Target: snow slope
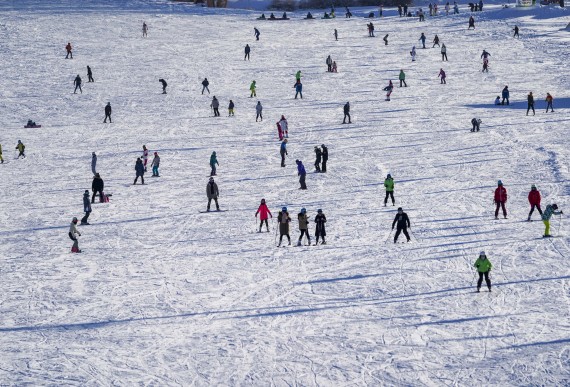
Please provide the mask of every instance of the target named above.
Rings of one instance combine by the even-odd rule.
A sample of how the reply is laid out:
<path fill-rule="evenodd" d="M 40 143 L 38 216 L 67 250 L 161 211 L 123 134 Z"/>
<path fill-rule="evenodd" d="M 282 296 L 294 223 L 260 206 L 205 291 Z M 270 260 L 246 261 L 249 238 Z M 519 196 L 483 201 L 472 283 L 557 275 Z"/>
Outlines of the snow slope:
<path fill-rule="evenodd" d="M 567 221 L 553 218 L 553 239 L 542 240 L 543 222 L 525 223 L 529 185 L 537 183 L 546 204 L 555 202 L 569 212 L 570 98 L 568 11 L 559 9 L 493 10 L 476 15 L 477 30 L 467 32 L 467 15 L 437 17 L 420 24 L 414 19 L 386 18 L 375 23 L 377 39 L 367 38 L 366 19 L 294 20 L 284 23 L 256 22 L 253 13 L 131 1 L 19 1 L 0 4 L 0 117 L 5 163 L 0 169 L 0 384 L 5 385 L 466 385 L 570 385 L 570 253 Z M 282 205 L 293 215 L 292 238 L 298 238 L 296 213 L 305 206 L 313 220 L 319 207 L 327 214 L 327 246 L 275 248 L 275 232 L 257 234 L 254 214 L 263 196 L 275 216 Z M 113 196 L 110 204 L 94 204 L 90 227 L 80 227 L 82 254 L 71 254 L 67 232 L 71 216 L 82 216 L 82 191 L 91 187 L 91 151 L 99 153 L 98 169 Z M 397 205 L 402 205 L 411 218 L 413 243 L 393 245 L 389 234 L 396 207 L 382 207 L 383 179 L 388 171 L 395 177 Z M 134 164 L 143 144 L 162 155 L 161 177 L 133 187 Z M 210 153 L 218 152 L 220 203 L 229 212 L 203 214 Z M 299 191 L 294 160 L 299 157 L 311 171 L 315 144 L 329 146 L 328 173 L 307 175 L 308 191 Z M 476 294 L 473 264 L 480 250 L 485 250 L 493 264 L 494 293 Z M 289 119 L 290 137 L 288 167 L 280 168 L 275 122 L 283 113 Z M 509 191 L 508 220 L 493 221 L 492 193 L 499 178 Z M 438 49 L 419 49 L 421 31 L 431 40 L 436 32 L 448 48 L 449 63 L 441 63 Z M 222 117 L 214 119 L 199 82 L 208 76 L 211 92 L 221 100 Z M 382 88 L 402 70 L 406 71 L 409 88 L 396 88 L 387 103 Z M 83 94 L 73 95 L 73 78 L 79 73 L 86 82 L 85 65 L 91 65 L 96 83 L 84 84 Z M 247 89 L 255 78 L 265 120 L 256 124 L 254 104 Z M 491 105 L 505 84 L 510 86 L 512 103 L 508 108 Z M 293 100 L 294 72 L 303 70 L 304 100 Z M 525 116 L 527 93 L 532 90 L 537 98 L 537 116 Z M 13 149 L 19 138 L 27 145 L 27 159 L 15 161 Z M 481 73 L 480 53 L 484 48 L 491 52 L 490 73 Z M 342 104 L 351 101 L 353 125 L 342 125 Z M 113 124 L 102 124 L 104 106 L 109 100 L 113 107 Z M 326 73 L 325 58 L 329 54 L 337 61 L 339 74 Z M 555 113 L 544 113 L 546 91 L 555 97 Z M 481 133 L 469 132 L 472 117 L 482 118 Z M 229 98 L 236 103 L 236 118 L 225 117 Z M 448 85 L 440 85 L 436 74 L 442 66 L 448 74 Z M 75 47 L 73 60 L 63 60 L 68 40 Z M 42 124 L 43 129 L 23 129 L 27 118 Z M 168 80 L 168 95 L 160 95 L 159 77 Z M 243 46 L 252 45 L 251 62 L 243 61 Z M 521 40 L 511 39 L 513 24 L 521 26 Z M 149 26 L 149 38 L 140 38 L 143 19 Z M 415 64 L 408 53 L 414 43 L 419 48 Z M 253 41 L 253 26 L 261 28 L 261 41 Z M 379 38 L 390 32 L 388 47 Z M 333 28 L 339 31 L 339 42 L 333 41 Z"/>

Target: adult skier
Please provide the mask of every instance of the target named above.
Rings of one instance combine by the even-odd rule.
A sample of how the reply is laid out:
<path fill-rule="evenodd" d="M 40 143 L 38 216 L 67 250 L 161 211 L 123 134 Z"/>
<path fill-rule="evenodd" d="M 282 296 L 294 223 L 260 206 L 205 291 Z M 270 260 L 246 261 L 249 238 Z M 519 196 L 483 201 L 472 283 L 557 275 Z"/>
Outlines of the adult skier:
<path fill-rule="evenodd" d="M 146 22 L 143 21 L 142 31 L 142 35 L 143 37 L 147 37 L 148 26 L 147 26 Z"/>
<path fill-rule="evenodd" d="M 474 265 L 477 269 L 479 277 L 477 284 L 477 292 L 480 292 L 481 284 L 482 286 L 483 276 L 484 278 L 490 293 L 491 291 L 491 282 L 489 276 L 489 274 L 492 268 L 492 264 L 488 259 L 484 251 L 481 251 L 479 257 L 476 261 Z"/>
<path fill-rule="evenodd" d="M 18 140 L 17 146 L 15 148 L 19 153 L 17 157 L 17 159 L 19 159 L 21 155 L 24 159 L 26 156 L 24 152 L 25 152 L 25 145 L 20 141 L 22 140 Z"/>
<path fill-rule="evenodd" d="M 219 165 L 215 151 L 213 151 L 210 158 L 210 162 L 211 172 L 210 176 L 216 176 L 216 165 L 220 166 Z"/>
<path fill-rule="evenodd" d="M 233 101 L 231 99 L 228 106 L 228 117 L 230 116 L 234 116 L 234 111 L 235 105 Z"/>
<path fill-rule="evenodd" d="M 482 121 L 482 120 L 479 119 L 475 117 L 471 121 L 473 128 L 472 126 L 471 132 L 479 131 L 480 129 L 480 125 Z"/>
<path fill-rule="evenodd" d="M 548 113 L 548 109 L 550 108 L 552 113 L 553 111 L 553 98 L 550 93 L 547 93 L 547 95 L 545 101 L 547 102 L 546 113 Z"/>
<path fill-rule="evenodd" d="M 215 118 L 220 116 L 219 109 L 219 102 L 215 95 L 213 98 L 211 103 L 211 107 L 213 110 Z"/>
<path fill-rule="evenodd" d="M 141 181 L 143 185 L 145 184 L 144 181 L 144 176 L 145 168 L 142 161 L 140 157 L 138 157 L 135 165 L 135 169 L 136 175 L 133 185 L 135 185 L 139 177 L 141 178 Z"/>
<path fill-rule="evenodd" d="M 498 219 L 499 209 L 500 208 L 502 208 L 503 215 L 506 220 L 507 216 L 507 211 L 505 205 L 507 201 L 507 192 L 506 187 L 505 189 L 501 180 L 498 181 L 498 186 L 495 191 L 494 196 L 494 202 L 496 205 L 495 215 L 495 219 Z"/>
<path fill-rule="evenodd" d="M 440 69 L 440 73 L 439 71 L 438 77 L 440 77 L 441 78 L 440 83 L 442 84 L 446 84 L 446 75 L 445 71 L 441 68 Z"/>
<path fill-rule="evenodd" d="M 262 113 L 263 108 L 260 102 L 261 101 L 258 101 L 256 107 L 256 122 L 258 122 L 258 119 L 263 120 Z"/>
<path fill-rule="evenodd" d="M 251 93 L 250 94 L 250 98 L 253 98 L 251 97 L 256 96 L 256 82 L 254 79 L 251 84 L 249 89 Z"/>
<path fill-rule="evenodd" d="M 439 47 L 440 47 L 439 40 L 439 38 L 437 34 L 436 34 L 433 41 L 433 45 L 432 48 L 433 48 L 437 45 Z"/>
<path fill-rule="evenodd" d="M 387 45 L 388 45 L 388 40 L 389 34 L 386 34 L 383 38 L 384 44 Z"/>
<path fill-rule="evenodd" d="M 334 33 L 335 41 L 338 41 L 338 33 L 337 29 L 334 29 Z"/>
<path fill-rule="evenodd" d="M 91 169 L 94 176 L 96 173 L 97 156 L 95 152 L 92 152 Z"/>
<path fill-rule="evenodd" d="M 441 48 L 442 61 L 448 61 L 446 50 L 446 46 L 443 42 Z"/>
<path fill-rule="evenodd" d="M 282 135 L 286 138 L 288 138 L 288 123 L 283 114 L 279 122 L 280 129 L 281 127 Z"/>
<path fill-rule="evenodd" d="M 210 94 L 209 87 L 208 89 L 209 83 L 209 82 L 207 78 L 205 78 L 202 82 L 202 87 L 203 85 L 202 93 L 200 94 L 204 94 L 204 91 L 208 91 L 208 94 Z"/>
<path fill-rule="evenodd" d="M 79 74 L 78 74 L 74 80 L 74 84 L 75 88 L 74 90 L 74 94 L 76 94 L 76 90 L 79 88 L 81 94 L 82 92 L 82 87 L 81 89 L 82 80 Z"/>
<path fill-rule="evenodd" d="M 411 52 L 410 50 L 410 54 L 412 58 L 412 62 L 415 62 L 416 60 L 416 50 L 415 46 L 413 46 Z"/>
<path fill-rule="evenodd" d="M 112 123 L 111 114 L 112 114 L 112 110 L 110 102 L 109 101 L 105 107 L 104 112 L 105 110 L 105 116 L 104 123 L 106 123 L 107 118 L 109 119 L 110 123 Z"/>
<path fill-rule="evenodd" d="M 217 184 L 215 182 L 213 177 L 210 177 L 207 186 L 206 192 L 208 200 L 207 210 L 209 213 L 210 209 L 210 205 L 212 200 L 215 202 L 217 211 L 221 211 L 218 202 L 219 192 Z"/>
<path fill-rule="evenodd" d="M 408 233 L 407 228 L 411 228 L 409 219 L 406 213 L 404 213 L 402 207 L 399 207 L 398 209 L 392 225 L 392 231 L 396 224 L 397 229 L 396 233 L 394 237 L 394 243 L 397 243 L 397 240 L 401 232 L 403 232 L 407 239 L 407 242 L 410 242 L 410 237 Z"/>
<path fill-rule="evenodd" d="M 103 196 L 104 182 L 99 173 L 96 173 L 93 179 L 92 184 L 92 196 L 91 203 L 94 203 L 95 199 L 95 197 L 98 193 L 100 198 L 100 202 L 103 202 Z"/>
<path fill-rule="evenodd" d="M 306 182 L 306 171 L 304 167 L 304 166 L 300 160 L 296 160 L 296 164 L 297 164 L 299 180 L 300 184 L 300 188 L 299 189 L 305 190 L 307 189 Z"/>
<path fill-rule="evenodd" d="M 420 38 L 418 40 L 422 42 L 422 49 L 425 49 L 426 48 L 425 44 L 426 38 L 425 34 L 422 31 Z"/>
<path fill-rule="evenodd" d="M 404 84 L 404 87 L 407 87 L 407 83 L 405 82 L 405 78 L 406 76 L 403 70 L 404 69 L 401 69 L 399 74 L 399 78 L 400 86 L 398 87 L 402 87 L 402 84 Z"/>
<path fill-rule="evenodd" d="M 545 226 L 545 231 L 543 237 L 551 237 L 550 230 L 550 220 L 553 214 L 554 215 L 559 215 L 563 214 L 563 211 L 555 211 L 559 209 L 558 208 L 557 204 L 553 204 L 551 205 L 547 205 L 545 210 L 543 214 L 542 215 L 542 219 Z"/>
<path fill-rule="evenodd" d="M 528 195 L 528 200 L 531 207 L 528 217 L 527 221 L 531 221 L 531 216 L 534 211 L 535 207 L 536 208 L 541 216 L 542 216 L 543 213 L 540 206 L 541 198 L 540 192 L 539 192 L 536 187 L 534 183 L 533 185 L 532 183 L 531 190 Z"/>
<path fill-rule="evenodd" d="M 328 159 L 328 148 L 323 144 L 321 145 L 322 151 L 322 160 L 321 171 L 322 173 L 326 173 L 326 166 Z"/>
<path fill-rule="evenodd" d="M 265 221 L 265 223 L 267 232 L 269 232 L 268 220 L 268 216 L 272 218 L 272 215 L 266 204 L 266 203 L 265 199 L 261 199 L 261 203 L 255 215 L 256 219 L 259 213 L 260 217 L 260 221 L 259 230 L 258 232 L 261 232 L 262 226 Z"/>
<path fill-rule="evenodd" d="M 501 105 L 504 105 L 506 99 L 506 105 L 509 105 L 509 98 L 510 92 L 509 94 L 508 86 L 505 86 L 503 90 L 502 91 L 502 98 Z"/>
<path fill-rule="evenodd" d="M 308 217 L 306 213 L 306 209 L 302 208 L 298 216 L 299 229 L 301 233 L 297 243 L 297 247 L 302 245 L 302 240 L 303 236 L 306 236 L 308 243 L 309 247 L 311 245 L 310 236 L 308 230 L 308 224 L 309 222 Z"/>
<path fill-rule="evenodd" d="M 393 85 L 391 79 L 389 82 L 389 85 L 384 88 L 383 90 L 387 92 L 386 97 L 386 101 L 390 101 L 390 96 L 393 90 Z"/>
<path fill-rule="evenodd" d="M 87 69 L 88 83 L 90 82 L 94 82 L 93 76 L 92 75 L 92 71 L 90 67 L 90 66 L 87 65 Z"/>
<path fill-rule="evenodd" d="M 316 171 L 317 172 L 321 172 L 321 170 L 320 165 L 322 157 L 322 153 L 321 149 L 317 146 L 315 146 L 314 149 L 316 155 L 315 164 L 314 163 Z"/>
<path fill-rule="evenodd" d="M 66 59 L 68 59 L 68 57 L 72 57 L 70 58 L 73 59 L 72 48 L 72 47 L 69 41 L 65 47 L 67 54 L 65 58 Z"/>
<path fill-rule="evenodd" d="M 472 28 L 475 29 L 475 21 L 473 16 L 470 16 L 469 21 L 469 23 L 468 30 Z"/>
<path fill-rule="evenodd" d="M 348 101 L 344 106 L 343 109 L 344 113 L 343 124 L 346 124 L 346 119 L 348 116 L 348 123 L 351 124 L 350 107 L 350 105 Z"/>
<path fill-rule="evenodd" d="M 534 102 L 534 98 L 532 92 L 530 92 L 527 97 L 527 102 L 528 102 L 527 106 L 527 110 L 526 114 L 527 116 L 531 108 L 533 112 L 533 115 L 535 115 Z"/>
<path fill-rule="evenodd" d="M 326 244 L 325 238 L 326 234 L 325 224 L 327 220 L 326 221 L 326 217 L 323 212 L 322 209 L 318 209 L 317 214 L 314 221 L 315 223 L 315 236 L 316 238 L 315 247 L 318 243 L 320 237 L 322 240 L 321 244 L 323 245 Z"/>
<path fill-rule="evenodd" d="M 83 218 L 81 220 L 81 225 L 89 225 L 88 220 L 89 216 L 92 211 L 91 204 L 89 198 L 89 191 L 87 190 L 86 189 L 83 195 L 83 206 L 85 214 Z"/>
<path fill-rule="evenodd" d="M 157 152 L 154 152 L 154 157 L 151 164 L 152 170 L 152 177 L 159 177 L 159 170 L 160 162 L 160 158 Z"/>
<path fill-rule="evenodd" d="M 333 62 L 331 57 L 329 54 L 326 60 L 327 68 L 328 73 L 329 72 L 332 72 L 332 62 Z"/>
<path fill-rule="evenodd" d="M 281 163 L 281 167 L 285 167 L 285 156 L 288 155 L 286 147 L 288 139 L 283 139 L 283 140 L 280 146 Z"/>
<path fill-rule="evenodd" d="M 81 253 L 81 249 L 80 251 L 78 245 L 78 240 L 76 236 L 76 235 L 81 236 L 81 234 L 77 229 L 77 225 L 78 219 L 74 216 L 71 223 L 68 234 L 71 240 L 74 242 L 72 246 L 71 251 L 73 253 Z"/>
<path fill-rule="evenodd" d="M 246 43 L 245 50 L 245 54 L 244 59 L 245 61 L 247 59 L 249 62 L 250 58 L 250 50 L 251 50 L 249 45 L 247 44 Z"/>
<path fill-rule="evenodd" d="M 302 82 L 301 84 L 300 80 L 297 80 L 294 86 L 296 92 L 295 94 L 295 98 L 296 100 L 299 94 L 300 96 L 300 98 L 303 99 L 302 92 Z"/>
<path fill-rule="evenodd" d="M 254 29 L 254 36 L 255 36 L 257 41 L 259 41 L 260 32 L 255 26 Z"/>
<path fill-rule="evenodd" d="M 277 220 L 279 224 L 279 228 L 280 236 L 278 247 L 281 246 L 283 236 L 286 236 L 289 242 L 289 245 L 291 245 L 291 239 L 289 233 L 289 224 L 291 221 L 291 219 L 287 211 L 287 207 L 283 207 L 281 212 L 278 215 L 278 216 Z"/>
<path fill-rule="evenodd" d="M 519 38 L 519 27 L 515 25 L 514 30 L 513 28 L 514 33 L 513 37 L 515 37 Z"/>
<path fill-rule="evenodd" d="M 163 79 L 161 79 L 163 78 L 159 79 L 159 81 L 162 85 L 162 90 L 163 88 L 162 92 L 163 90 L 162 94 L 167 94 L 166 90 L 167 84 L 167 82 Z"/>
<path fill-rule="evenodd" d="M 385 195 L 384 206 L 386 206 L 388 201 L 389 196 L 390 197 L 392 201 L 393 206 L 395 206 L 394 191 L 394 181 L 391 175 L 392 174 L 387 174 L 387 176 L 384 182 L 384 186 L 386 191 Z"/>

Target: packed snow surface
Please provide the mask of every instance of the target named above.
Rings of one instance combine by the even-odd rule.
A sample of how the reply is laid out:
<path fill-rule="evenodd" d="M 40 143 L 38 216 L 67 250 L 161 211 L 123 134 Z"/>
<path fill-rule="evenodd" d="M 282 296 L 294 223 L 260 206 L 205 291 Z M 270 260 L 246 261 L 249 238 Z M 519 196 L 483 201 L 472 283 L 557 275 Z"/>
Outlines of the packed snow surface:
<path fill-rule="evenodd" d="M 553 202 L 570 214 L 570 92 L 568 12 L 557 7 L 523 10 L 494 7 L 475 15 L 477 29 L 468 31 L 466 5 L 457 16 L 438 16 L 419 23 L 416 18 L 398 18 L 392 9 L 383 20 L 374 19 L 376 38 L 368 38 L 364 8 L 351 19 L 304 21 L 300 12 L 287 22 L 255 21 L 256 14 L 244 11 L 210 10 L 165 2 L 20 0 L 0 3 L 0 136 L 5 162 L 0 169 L 0 385 L 428 385 L 570 385 L 570 238 L 565 217 L 552 217 L 552 239 L 542 239 L 544 227 L 537 214 L 527 223 L 529 186 L 536 184 L 542 195 L 542 206 Z M 327 245 L 276 248 L 274 221 L 269 233 L 256 233 L 255 211 L 264 197 L 275 218 L 282 205 L 289 208 L 293 243 L 298 239 L 297 212 L 306 206 L 312 235 L 317 208 L 322 208 L 327 219 Z M 80 226 L 80 254 L 72 254 L 67 233 L 72 216 L 82 217 L 82 193 L 91 187 L 91 154 L 98 153 L 98 169 L 112 198 L 109 204 L 94 203 L 89 226 Z M 161 156 L 161 176 L 133 186 L 135 161 L 144 145 Z M 205 213 L 210 152 L 217 151 L 220 203 L 225 212 Z M 482 249 L 492 262 L 493 293 L 475 293 L 475 260 Z M 390 226 L 399 205 L 410 215 L 412 243 L 393 244 Z M 282 114 L 290 121 L 287 167 L 281 169 L 276 124 Z M 508 191 L 508 219 L 494 220 L 493 192 L 500 178 Z M 314 145 L 329 147 L 328 173 L 313 173 Z M 383 207 L 385 174 L 395 178 L 396 206 Z M 295 159 L 302 159 L 308 171 L 306 192 L 299 190 Z M 505 84 L 511 91 L 511 106 L 492 106 Z M 446 45 L 449 62 L 441 62 L 440 51 L 429 43 L 436 33 Z M 304 99 L 294 99 L 294 73 L 301 69 Z M 528 91 L 536 95 L 536 115 L 525 116 Z M 490 73 L 481 73 L 481 50 L 490 51 Z M 352 124 L 342 125 L 342 105 L 350 100 Z M 214 118 L 209 105 L 214 94 L 221 101 L 221 117 Z M 19 138 L 26 146 L 27 158 L 16 160 L 14 148 Z M 113 106 L 113 124 L 103 124 L 105 103 Z M 545 114 L 545 93 L 554 95 L 554 113 Z M 325 58 L 331 54 L 339 73 L 326 73 Z M 72 94 L 75 75 L 83 77 L 83 93 Z M 396 87 L 388 103 L 382 90 L 391 79 Z M 263 121 L 255 123 L 255 103 L 263 102 Z M 481 132 L 470 133 L 472 117 L 482 119 Z M 398 88 L 399 69 L 406 71 L 408 88 Z M 207 76 L 212 94 L 201 95 L 201 80 Z M 226 117 L 229 98 L 236 103 L 235 117 Z M 42 125 L 42 129 L 23 129 L 28 118 Z M 249 83 L 257 80 L 257 98 L 249 98 Z M 447 85 L 441 85 L 437 76 L 441 67 L 447 72 Z M 64 60 L 67 41 L 73 45 L 73 59 Z M 244 44 L 251 45 L 251 61 L 243 61 Z M 95 83 L 87 83 L 86 66 L 92 67 Z M 168 94 L 162 95 L 159 77 L 168 81 Z M 428 37 L 427 50 L 418 41 L 421 31 Z M 149 25 L 148 38 L 142 38 L 142 21 Z M 520 26 L 520 40 L 512 37 L 514 24 Z M 418 53 L 415 63 L 408 54 L 414 44 Z M 259 42 L 253 38 L 254 25 L 262 31 Z M 389 32 L 389 46 L 380 39 Z"/>

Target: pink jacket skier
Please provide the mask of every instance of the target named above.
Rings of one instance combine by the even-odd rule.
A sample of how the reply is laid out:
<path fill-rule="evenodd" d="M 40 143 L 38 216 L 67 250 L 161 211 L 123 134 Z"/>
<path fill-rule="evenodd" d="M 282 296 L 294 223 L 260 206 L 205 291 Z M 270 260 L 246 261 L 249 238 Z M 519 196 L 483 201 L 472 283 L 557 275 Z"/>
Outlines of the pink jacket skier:
<path fill-rule="evenodd" d="M 269 231 L 268 221 L 268 217 L 272 217 L 272 215 L 266 204 L 265 199 L 262 199 L 259 207 L 255 215 L 257 219 L 257 215 L 259 214 L 260 218 L 259 232 L 261 232 L 261 229 L 264 222 L 265 222 L 266 228 L 268 233 Z"/>

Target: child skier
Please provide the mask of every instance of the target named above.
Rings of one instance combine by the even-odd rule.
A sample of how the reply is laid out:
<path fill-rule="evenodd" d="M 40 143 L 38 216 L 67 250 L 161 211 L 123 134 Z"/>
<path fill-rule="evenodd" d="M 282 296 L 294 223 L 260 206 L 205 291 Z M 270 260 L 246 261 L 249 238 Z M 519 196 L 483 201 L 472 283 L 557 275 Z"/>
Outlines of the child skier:
<path fill-rule="evenodd" d="M 152 177 L 159 177 L 159 170 L 160 162 L 160 158 L 157 152 L 154 152 L 154 156 L 153 160 L 151 164 L 152 170 Z"/>
<path fill-rule="evenodd" d="M 392 201 L 393 206 L 395 206 L 394 191 L 394 181 L 391 175 L 392 174 L 387 174 L 387 176 L 384 182 L 384 186 L 386 191 L 384 203 L 384 206 L 386 206 L 388 201 L 389 196 L 390 197 Z"/>
<path fill-rule="evenodd" d="M 489 276 L 492 266 L 491 262 L 488 260 L 486 255 L 484 251 L 481 251 L 479 257 L 476 261 L 474 265 L 477 269 L 479 277 L 477 284 L 477 292 L 480 292 L 481 284 L 482 286 L 483 276 L 484 278 L 490 293 L 491 291 L 491 282 Z"/>
<path fill-rule="evenodd" d="M 301 233 L 301 234 L 298 240 L 297 246 L 301 246 L 302 244 L 302 239 L 304 235 L 305 235 L 308 241 L 308 245 L 310 246 L 311 245 L 310 236 L 308 230 L 308 225 L 309 221 L 306 213 L 306 209 L 302 208 L 300 213 L 298 215 L 299 229 Z"/>
<path fill-rule="evenodd" d="M 535 207 L 536 208 L 541 216 L 542 216 L 543 213 L 540 206 L 541 198 L 540 192 L 539 192 L 536 187 L 534 183 L 533 185 L 532 183 L 531 190 L 528 195 L 528 200 L 531 207 L 531 209 L 529 213 L 527 221 L 531 221 L 531 216 L 534 211 Z"/>
<path fill-rule="evenodd" d="M 250 94 L 250 98 L 253 98 L 251 97 L 256 96 L 256 82 L 254 79 L 251 84 L 249 89 L 251 93 Z"/>
<path fill-rule="evenodd" d="M 319 239 L 319 238 L 323 239 L 321 244 L 326 244 L 325 238 L 326 234 L 325 225 L 326 221 L 327 221 L 322 209 L 318 209 L 318 213 L 314 220 L 315 222 L 315 235 L 316 239 L 315 246 L 318 245 Z"/>
<path fill-rule="evenodd" d="M 495 215 L 495 219 L 498 219 L 499 209 L 500 208 L 502 208 L 503 215 L 506 220 L 507 216 L 507 211 L 505 205 L 507 201 L 507 192 L 506 187 L 505 189 L 501 180 L 498 181 L 498 186 L 495 191 L 494 196 L 494 202 L 496 205 Z"/>
<path fill-rule="evenodd" d="M 228 108 L 228 117 L 230 116 L 234 116 L 234 111 L 235 105 L 233 101 L 231 100 L 230 100 Z"/>
<path fill-rule="evenodd" d="M 397 229 L 396 233 L 394 237 L 394 243 L 397 243 L 397 239 L 402 231 L 406 237 L 408 243 L 411 240 L 409 235 L 407 229 L 411 227 L 409 219 L 406 213 L 404 213 L 402 207 L 399 207 L 398 209 L 392 225 L 392 231 L 397 224 Z"/>
<path fill-rule="evenodd" d="M 258 214 L 260 215 L 260 219 L 259 230 L 258 232 L 261 232 L 262 226 L 265 221 L 265 223 L 267 232 L 269 232 L 268 220 L 268 216 L 272 218 L 272 215 L 266 204 L 266 203 L 265 199 L 261 199 L 261 203 L 255 215 L 256 219 Z"/>
<path fill-rule="evenodd" d="M 81 220 L 81 225 L 89 225 L 88 220 L 89 216 L 92 211 L 91 204 L 89 198 L 89 191 L 87 190 L 86 189 L 83 195 L 83 205 L 85 214 L 83 218 Z"/>
<path fill-rule="evenodd" d="M 278 247 L 281 246 L 283 236 L 286 236 L 289 242 L 289 245 L 291 245 L 291 239 L 289 233 L 289 224 L 291 221 L 291 219 L 287 211 L 287 207 L 283 207 L 281 212 L 279 214 L 277 220 L 279 224 L 279 228 L 280 236 Z"/>
<path fill-rule="evenodd" d="M 216 165 L 220 166 L 217 160 L 216 152 L 214 151 L 213 151 L 210 158 L 211 173 L 210 176 L 216 176 Z"/>
<path fill-rule="evenodd" d="M 70 239 L 74 242 L 72 247 L 71 250 L 72 253 L 81 253 L 81 250 L 79 250 L 78 245 L 78 240 L 76 236 L 76 234 L 81 237 L 81 233 L 77 230 L 77 225 L 78 219 L 75 217 L 73 217 L 72 222 L 71 222 L 68 235 L 69 235 Z"/>

